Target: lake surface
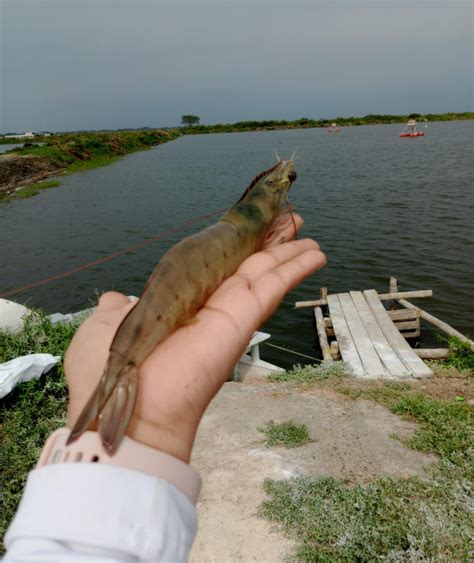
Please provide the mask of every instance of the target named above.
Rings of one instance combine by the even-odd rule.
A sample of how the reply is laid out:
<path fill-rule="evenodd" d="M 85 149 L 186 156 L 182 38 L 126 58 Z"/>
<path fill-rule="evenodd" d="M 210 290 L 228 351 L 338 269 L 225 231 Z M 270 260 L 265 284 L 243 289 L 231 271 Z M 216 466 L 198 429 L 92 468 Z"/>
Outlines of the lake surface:
<path fill-rule="evenodd" d="M 23 147 L 24 143 L 18 143 L 20 144 L 14 143 L 16 144 L 0 144 L 0 154 L 12 150 L 16 148 Z"/>
<path fill-rule="evenodd" d="M 45 190 L 35 197 L 0 205 L 0 293 L 73 268 L 131 246 L 197 216 L 230 206 L 241 194 L 255 174 L 275 163 L 272 148 L 286 158 L 297 148 L 297 180 L 290 193 L 292 204 L 306 221 L 300 236 L 316 237 L 328 257 L 328 265 L 289 294 L 264 329 L 272 334 L 272 343 L 313 356 L 318 353 L 311 309 L 294 310 L 294 301 L 317 299 L 321 285 L 333 292 L 373 288 L 386 293 L 390 275 L 398 277 L 400 290 L 433 289 L 434 296 L 416 302 L 464 333 L 474 335 L 474 311 L 472 305 L 474 270 L 473 233 L 474 191 L 474 122 L 430 123 L 423 138 L 399 139 L 403 125 L 372 126 L 345 128 L 338 134 L 329 134 L 323 129 L 190 136 L 129 156 L 107 167 L 60 178 L 63 187 Z M 97 292 L 113 289 L 138 296 L 158 259 L 172 244 L 210 223 L 211 219 L 174 233 L 142 249 L 43 286 L 19 294 L 10 298 L 52 312 L 71 312 L 87 307 Z M 284 366 L 311 361 L 264 347 L 262 357 Z M 431 329 L 423 323 L 423 345 L 437 345 Z"/>

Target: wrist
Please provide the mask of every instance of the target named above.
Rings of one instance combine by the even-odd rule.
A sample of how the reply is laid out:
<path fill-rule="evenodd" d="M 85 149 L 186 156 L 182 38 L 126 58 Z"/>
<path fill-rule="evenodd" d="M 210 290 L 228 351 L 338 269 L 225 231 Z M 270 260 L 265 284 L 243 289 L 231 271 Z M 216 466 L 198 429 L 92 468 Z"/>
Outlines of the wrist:
<path fill-rule="evenodd" d="M 151 423 L 133 416 L 126 434 L 137 442 L 146 446 L 166 453 L 178 459 L 187 464 L 191 463 L 190 462 L 196 429 L 183 431 L 178 428 L 179 424 L 168 425 Z"/>
<path fill-rule="evenodd" d="M 103 447 L 98 433 L 87 431 L 74 442 L 66 447 L 66 441 L 71 431 L 67 428 L 61 428 L 53 433 L 48 439 L 44 447 L 37 465 L 37 469 L 46 465 L 62 463 L 92 463 L 113 465 L 147 474 L 157 478 L 166 480 L 175 486 L 189 498 L 195 504 L 199 493 L 201 482 L 199 475 L 186 463 L 170 454 L 139 442 L 126 436 L 121 446 L 114 456 L 110 456 Z"/>

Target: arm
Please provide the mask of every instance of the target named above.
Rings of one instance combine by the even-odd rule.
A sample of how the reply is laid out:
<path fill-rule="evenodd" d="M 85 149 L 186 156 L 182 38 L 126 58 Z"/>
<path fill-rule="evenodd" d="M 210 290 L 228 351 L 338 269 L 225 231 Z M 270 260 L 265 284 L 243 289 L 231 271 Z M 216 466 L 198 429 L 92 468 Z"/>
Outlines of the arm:
<path fill-rule="evenodd" d="M 128 435 L 134 442 L 168 454 L 188 465 L 199 422 L 208 404 L 226 380 L 245 349 L 253 333 L 276 309 L 284 295 L 311 273 L 325 264 L 325 258 L 314 241 L 305 239 L 269 247 L 245 260 L 238 271 L 221 285 L 197 314 L 194 322 L 179 329 L 158 346 L 141 367 L 139 397 Z M 127 469 L 90 463 L 82 464 L 67 463 L 43 467 L 32 472 L 19 512 L 6 537 L 8 552 L 5 561 L 31 561 L 41 542 L 51 560 L 91 560 L 91 549 L 97 561 L 140 561 L 163 559 L 181 560 L 186 558 L 196 531 L 196 517 L 193 505 L 183 493 L 165 480 Z M 122 294 L 108 293 L 102 296 L 95 312 L 78 330 L 66 354 L 65 366 L 70 392 L 68 427 L 75 420 L 99 378 L 106 361 L 110 344 L 118 325 L 133 305 Z M 289 223 L 283 235 L 291 239 L 292 227 Z M 144 547 L 143 534 L 150 539 L 148 552 Z M 57 549 L 63 550 L 57 559 L 52 558 Z"/>

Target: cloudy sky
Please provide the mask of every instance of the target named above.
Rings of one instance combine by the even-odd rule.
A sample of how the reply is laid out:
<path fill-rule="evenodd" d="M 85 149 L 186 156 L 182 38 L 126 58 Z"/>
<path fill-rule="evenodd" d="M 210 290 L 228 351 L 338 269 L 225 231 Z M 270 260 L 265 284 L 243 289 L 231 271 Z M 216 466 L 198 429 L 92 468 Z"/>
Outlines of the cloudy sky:
<path fill-rule="evenodd" d="M 1 36 L 0 132 L 31 130 L 66 130 L 178 125 L 182 113 L 197 114 L 203 123 L 228 122 L 249 119 L 293 119 L 305 116 L 312 118 L 387 113 L 463 111 L 473 110 L 473 6 L 471 2 L 418 0 L 314 0 L 310 1 L 240 0 L 191 1 L 129 0 L 0 0 Z"/>

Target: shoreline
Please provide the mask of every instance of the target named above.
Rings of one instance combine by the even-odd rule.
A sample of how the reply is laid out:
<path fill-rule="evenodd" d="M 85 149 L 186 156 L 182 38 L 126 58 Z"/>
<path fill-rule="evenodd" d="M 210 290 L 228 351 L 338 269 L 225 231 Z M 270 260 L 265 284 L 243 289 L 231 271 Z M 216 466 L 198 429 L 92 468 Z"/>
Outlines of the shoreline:
<path fill-rule="evenodd" d="M 244 121 L 231 124 L 197 125 L 190 127 L 138 131 L 88 132 L 77 134 L 60 134 L 46 138 L 38 137 L 37 142 L 43 142 L 42 146 L 29 142 L 24 147 L 0 154 L 0 204 L 35 195 L 44 187 L 40 184 L 47 178 L 90 170 L 111 164 L 126 155 L 143 151 L 187 135 L 272 131 L 328 128 L 331 124 L 331 120 L 314 120 L 303 118 L 293 121 Z M 360 118 L 335 118 L 338 125 L 345 128 L 359 126 L 401 124 L 406 121 L 407 116 L 377 115 L 373 114 Z M 418 115 L 422 122 L 474 121 L 474 112 L 463 113 L 435 114 Z M 29 195 L 20 195 L 30 184 L 36 184 Z M 15 143 L 9 143 L 0 138 L 1 144 L 17 144 L 18 139 L 12 139 Z"/>
<path fill-rule="evenodd" d="M 36 195 L 42 187 L 42 181 L 53 176 L 62 176 L 90 170 L 111 164 L 120 158 L 133 153 L 150 149 L 163 143 L 171 141 L 181 136 L 181 132 L 156 130 L 147 133 L 133 132 L 118 134 L 89 134 L 66 136 L 59 136 L 51 140 L 47 145 L 39 146 L 32 144 L 27 147 L 0 155 L 0 203 L 6 203 L 18 198 L 23 198 L 28 196 L 21 195 L 25 188 L 37 183 L 31 192 L 31 196 Z"/>

